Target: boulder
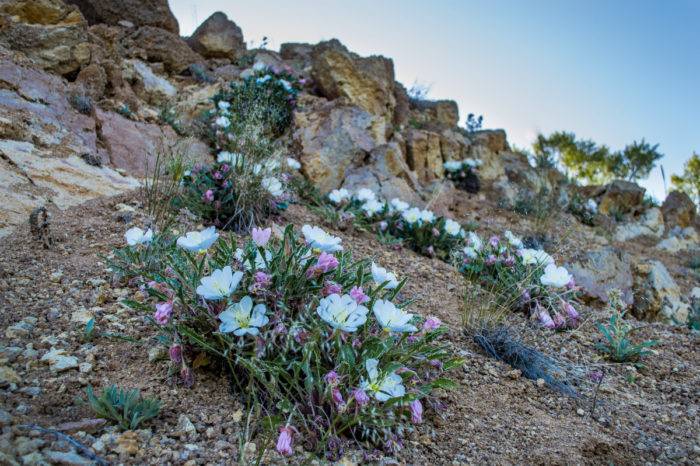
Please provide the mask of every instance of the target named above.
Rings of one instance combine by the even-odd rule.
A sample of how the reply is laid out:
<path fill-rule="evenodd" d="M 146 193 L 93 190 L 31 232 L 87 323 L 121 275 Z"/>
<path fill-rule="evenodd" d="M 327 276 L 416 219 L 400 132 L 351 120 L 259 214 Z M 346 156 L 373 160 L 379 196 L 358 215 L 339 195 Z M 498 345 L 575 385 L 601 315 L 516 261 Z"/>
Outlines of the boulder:
<path fill-rule="evenodd" d="M 424 124 L 434 127 L 441 127 L 452 128 L 458 126 L 459 116 L 458 106 L 455 101 L 449 100 L 435 100 L 409 99 L 410 107 L 417 123 Z"/>
<path fill-rule="evenodd" d="M 392 60 L 381 56 L 362 57 L 350 52 L 337 39 L 316 44 L 312 53 L 312 68 L 311 73 L 318 92 L 323 96 L 329 99 L 341 99 L 343 103 L 354 105 L 383 120 L 385 133 L 389 134 L 393 117 L 393 113 L 396 103 L 394 95 L 394 69 Z"/>
<path fill-rule="evenodd" d="M 655 321 L 659 320 L 668 323 L 686 323 L 690 307 L 680 299 L 681 291 L 663 264 L 655 260 L 650 260 L 637 264 L 634 268 L 634 302 L 631 313 L 640 320 Z"/>
<path fill-rule="evenodd" d="M 143 26 L 152 26 L 166 30 L 175 34 L 179 34 L 179 28 L 177 20 L 170 9 L 167 0 L 64 0 L 70 4 L 76 5 L 84 15 L 90 25 L 101 23 L 112 25 L 118 25 L 126 21 L 138 27 Z"/>
<path fill-rule="evenodd" d="M 670 229 L 677 226 L 681 228 L 685 228 L 694 225 L 697 211 L 697 207 L 691 199 L 685 192 L 679 191 L 672 191 L 666 198 L 661 208 L 666 226 Z"/>
<path fill-rule="evenodd" d="M 505 179 L 505 168 L 502 157 L 497 153 L 492 151 L 485 145 L 478 145 L 472 144 L 468 149 L 468 157 L 481 161 L 481 165 L 478 170 L 480 181 L 491 182 L 502 179 Z"/>
<path fill-rule="evenodd" d="M 624 302 L 631 304 L 633 300 L 632 286 L 633 278 L 627 256 L 619 249 L 607 246 L 597 250 L 583 252 L 570 263 L 565 266 L 572 274 L 576 283 L 581 289 L 584 298 L 608 302 L 608 292 L 615 288 L 621 290 Z"/>
<path fill-rule="evenodd" d="M 406 141 L 407 159 L 410 169 L 413 170 L 420 181 L 426 183 L 443 177 L 444 171 L 442 154 L 440 144 L 440 134 L 426 130 L 414 129 L 410 129 L 405 133 Z"/>
<path fill-rule="evenodd" d="M 494 153 L 498 153 L 509 149 L 505 130 L 501 129 L 494 129 L 490 130 L 481 130 L 469 133 L 469 137 L 474 144 L 484 146 L 490 151 Z"/>
<path fill-rule="evenodd" d="M 139 60 L 126 60 L 124 63 L 124 76 L 138 96 L 144 100 L 154 105 L 161 105 L 166 102 L 177 94 L 177 89 L 166 78 L 156 75 L 149 65 Z"/>
<path fill-rule="evenodd" d="M 178 74 L 188 69 L 192 63 L 204 64 L 204 59 L 190 48 L 184 40 L 177 35 L 165 30 L 155 27 L 145 26 L 140 28 L 132 34 L 130 38 L 136 48 L 140 50 L 148 61 L 155 62 L 162 62 L 166 69 L 169 73 Z"/>
<path fill-rule="evenodd" d="M 376 146 L 385 143 L 382 135 L 375 131 L 376 117 L 359 107 L 344 105 L 338 101 L 328 101 L 316 98 L 301 106 L 294 114 L 294 128 L 293 138 L 295 149 L 300 155 L 303 173 L 323 192 L 340 187 L 345 177 L 345 170 L 354 165 L 359 165 Z"/>
<path fill-rule="evenodd" d="M 43 69 L 64 76 L 74 74 L 90 61 L 90 47 L 88 42 L 87 23 L 77 7 L 65 5 L 61 0 L 19 0 L 0 2 L 0 45 L 21 52 Z"/>
<path fill-rule="evenodd" d="M 598 198 L 598 210 L 601 214 L 608 215 L 615 213 L 624 214 L 637 212 L 641 210 L 644 197 L 645 189 L 634 183 L 622 180 L 615 180 L 607 185 L 600 187 L 592 196 Z"/>
<path fill-rule="evenodd" d="M 659 242 L 656 247 L 659 249 L 673 254 L 681 251 L 694 250 L 700 250 L 700 236 L 694 227 L 690 226 L 683 229 L 676 225 L 669 233 L 668 237 Z"/>
<path fill-rule="evenodd" d="M 195 31 L 192 36 L 187 39 L 187 42 L 195 52 L 206 58 L 223 58 L 231 60 L 235 60 L 246 53 L 246 46 L 241 29 L 222 12 L 215 12 L 200 25 Z"/>
<path fill-rule="evenodd" d="M 659 208 L 652 208 L 645 212 L 639 220 L 635 222 L 625 223 L 617 227 L 614 237 L 615 241 L 624 242 L 642 236 L 648 236 L 660 238 L 663 234 L 665 229 L 663 217 Z"/>

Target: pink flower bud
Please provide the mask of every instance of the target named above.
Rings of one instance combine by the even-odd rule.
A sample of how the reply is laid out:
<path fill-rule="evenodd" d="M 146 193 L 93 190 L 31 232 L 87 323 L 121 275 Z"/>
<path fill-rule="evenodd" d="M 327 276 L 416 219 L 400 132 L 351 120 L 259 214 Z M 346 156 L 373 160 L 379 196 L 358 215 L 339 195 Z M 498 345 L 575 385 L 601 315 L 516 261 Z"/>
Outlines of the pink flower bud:
<path fill-rule="evenodd" d="M 423 408 L 420 400 L 413 400 L 409 405 L 411 416 L 411 420 L 414 424 L 418 424 L 422 423 L 422 418 Z"/>
<path fill-rule="evenodd" d="M 338 284 L 334 282 L 327 282 L 322 290 L 322 294 L 325 296 L 329 296 L 333 294 L 340 294 L 342 291 L 342 287 Z"/>
<path fill-rule="evenodd" d="M 268 227 L 264 229 L 256 228 L 252 228 L 252 238 L 255 244 L 259 247 L 264 247 L 268 242 L 270 238 L 271 234 L 271 228 Z"/>
<path fill-rule="evenodd" d="M 426 320 L 423 325 L 423 330 L 426 331 L 431 331 L 436 329 L 440 327 L 442 321 L 438 318 L 433 316 L 429 316 Z"/>
<path fill-rule="evenodd" d="M 571 322 L 573 326 L 579 325 L 578 324 L 580 317 L 579 313 L 576 310 L 571 304 L 565 301 L 562 301 L 562 307 L 567 317 Z"/>
<path fill-rule="evenodd" d="M 345 403 L 339 388 L 337 387 L 333 387 L 332 392 L 332 397 L 333 401 L 338 409 L 342 410 L 345 407 Z"/>
<path fill-rule="evenodd" d="M 340 380 L 338 374 L 334 371 L 330 371 L 324 375 L 324 380 L 328 385 L 334 386 L 338 384 Z"/>
<path fill-rule="evenodd" d="M 208 203 L 210 203 L 214 201 L 214 192 L 210 189 L 209 188 L 202 196 L 202 198 L 203 202 Z"/>
<path fill-rule="evenodd" d="M 316 268 L 320 271 L 324 273 L 330 272 L 338 267 L 339 263 L 338 259 L 333 255 L 322 251 L 317 260 Z"/>
<path fill-rule="evenodd" d="M 549 313 L 544 309 L 540 308 L 538 312 L 538 318 L 542 326 L 548 329 L 554 329 L 556 326 Z"/>
<path fill-rule="evenodd" d="M 178 344 L 174 344 L 170 347 L 169 352 L 169 356 L 172 362 L 176 364 L 180 364 L 182 361 L 182 346 Z"/>
<path fill-rule="evenodd" d="M 565 327 L 566 325 L 566 320 L 563 315 L 558 312 L 556 312 L 553 317 L 553 321 L 556 329 L 561 329 Z"/>
<path fill-rule="evenodd" d="M 358 405 L 358 406 L 362 407 L 369 403 L 370 399 L 369 397 L 364 390 L 358 388 L 353 391 L 353 397 Z"/>
<path fill-rule="evenodd" d="M 154 318 L 158 324 L 162 325 L 166 325 L 169 321 L 171 317 L 173 310 L 173 303 L 170 301 L 166 302 L 162 302 L 155 305 L 156 311 L 154 315 Z"/>
<path fill-rule="evenodd" d="M 288 426 L 287 426 L 280 429 L 280 433 L 277 441 L 276 448 L 277 452 L 284 456 L 288 456 L 293 453 L 292 448 L 293 434 L 293 430 Z"/>
<path fill-rule="evenodd" d="M 254 275 L 254 280 L 256 285 L 262 288 L 265 288 L 269 286 L 272 282 L 272 276 L 262 271 L 257 271 Z"/>
<path fill-rule="evenodd" d="M 350 290 L 349 294 L 356 302 L 358 304 L 362 304 L 370 300 L 369 296 L 367 296 L 364 292 L 362 287 L 355 286 Z"/>

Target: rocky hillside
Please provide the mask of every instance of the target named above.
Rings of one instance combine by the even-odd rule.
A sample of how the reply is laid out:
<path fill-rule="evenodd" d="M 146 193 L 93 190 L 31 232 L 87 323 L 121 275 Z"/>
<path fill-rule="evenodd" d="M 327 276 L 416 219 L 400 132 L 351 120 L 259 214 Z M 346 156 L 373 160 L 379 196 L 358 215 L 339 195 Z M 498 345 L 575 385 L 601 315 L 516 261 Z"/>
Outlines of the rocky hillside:
<path fill-rule="evenodd" d="M 166 0 L 0 0 L 0 237 L 0 281 L 3 333 L 0 337 L 0 463 L 13 464 L 225 464 L 262 458 L 263 464 L 317 462 L 431 464 L 535 463 L 694 464 L 700 461 L 698 334 L 688 328 L 700 312 L 700 222 L 695 204 L 683 193 L 672 192 L 660 207 L 649 203 L 639 185 L 619 180 L 604 186 L 577 186 L 555 169 L 533 168 L 525 154 L 510 149 L 505 130 L 466 130 L 455 101 L 413 99 L 395 77 L 392 59 L 380 56 L 360 57 L 335 39 L 316 44 L 284 43 L 278 51 L 247 48 L 242 29 L 222 13 L 213 14 L 189 37 L 182 37 Z M 381 450 L 347 442 L 331 456 L 320 457 L 298 440 L 290 457 L 268 437 L 259 413 L 248 412 L 222 371 L 203 371 L 193 384 L 173 384 L 166 346 L 153 336 L 152 321 L 122 303 L 126 299 L 145 300 L 143 285 L 115 280 L 104 262 L 114 248 L 122 247 L 126 228 L 150 223 L 141 185 L 163 154 L 182 153 L 190 163 L 213 164 L 217 152 L 203 130 L 203 116 L 219 92 L 252 76 L 261 68 L 286 72 L 300 84 L 289 126 L 277 139 L 286 155 L 299 162 L 301 176 L 323 196 L 336 189 L 369 189 L 381 199 L 397 199 L 474 228 L 483 239 L 510 230 L 537 249 L 546 249 L 574 277 L 582 321 L 574 331 L 550 332 L 520 312 L 506 318 L 511 331 L 532 348 L 580 368 L 578 396 L 569 396 L 548 387 L 543 378 L 529 379 L 522 369 L 490 358 L 464 327 L 466 280 L 450 261 L 384 240 L 370 230 L 332 221 L 300 198 L 270 221 L 278 225 L 323 224 L 360 258 L 371 258 L 408 279 L 404 292 L 416 298 L 414 310 L 421 318 L 436 316 L 447 326 L 447 347 L 465 363 L 450 372 L 457 385 L 453 391 L 439 390 L 425 419 Z M 85 386 L 103 387 L 113 383 L 138 389 L 163 401 L 160 416 L 147 427 L 123 432 L 97 418 L 84 401 Z M 609 291 L 620 289 L 638 340 L 657 340 L 644 366 L 608 362 L 595 348 L 603 340 L 598 326 L 610 319 Z M 464 161 L 478 164 L 478 187 L 465 190 L 449 172 L 450 163 Z M 85 337 L 88 323 L 97 327 L 99 338 Z M 591 384 L 587 373 L 605 373 L 604 379 Z M 40 222 L 46 212 L 45 236 Z"/>

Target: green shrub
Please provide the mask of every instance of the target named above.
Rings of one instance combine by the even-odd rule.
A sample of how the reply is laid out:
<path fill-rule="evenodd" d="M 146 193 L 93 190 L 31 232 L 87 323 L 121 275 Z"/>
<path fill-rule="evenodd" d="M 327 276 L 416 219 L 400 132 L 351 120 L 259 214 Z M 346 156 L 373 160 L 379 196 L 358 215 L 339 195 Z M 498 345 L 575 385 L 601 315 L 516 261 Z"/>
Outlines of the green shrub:
<path fill-rule="evenodd" d="M 435 318 L 426 320 L 405 312 L 411 300 L 399 299 L 405 280 L 399 281 L 393 274 L 365 260 L 353 260 L 349 252 L 343 251 L 341 241 L 315 227 L 303 226 L 304 241 L 289 226 L 280 237 L 271 237 L 271 230 L 253 229 L 252 238 L 238 249 L 235 239 L 219 239 L 214 230 L 190 233 L 177 239 L 167 236 L 157 241 L 173 246 L 162 252 L 163 267 L 155 271 L 143 271 L 139 281 L 145 285 L 150 298 L 146 303 L 125 302 L 136 310 L 151 313 L 155 304 L 154 321 L 168 338 L 186 347 L 177 351 L 183 377 L 190 377 L 193 362 L 186 357 L 203 353 L 230 373 L 236 391 L 251 406 L 259 405 L 288 436 L 293 435 L 287 426 L 292 425 L 310 448 L 323 453 L 343 439 L 355 439 L 378 444 L 412 429 L 411 422 L 419 422 L 418 405 L 433 395 L 433 389 L 453 386 L 441 374 L 458 364 L 440 341 L 446 330 Z"/>
<path fill-rule="evenodd" d="M 604 338 L 603 342 L 596 344 L 597 349 L 612 361 L 621 363 L 624 362 L 637 362 L 643 357 L 651 353 L 647 348 L 656 345 L 656 341 L 650 340 L 637 344 L 633 344 L 630 338 L 635 329 L 625 320 L 626 306 L 622 300 L 621 294 L 619 290 L 612 290 L 609 295 L 609 306 L 612 312 L 608 324 L 599 324 L 598 327 Z"/>
<path fill-rule="evenodd" d="M 142 398 L 140 393 L 137 389 L 129 390 L 125 390 L 113 385 L 103 389 L 99 397 L 95 395 L 91 386 L 88 386 L 86 391 L 89 404 L 96 416 L 114 422 L 123 430 L 135 430 L 143 423 L 158 416 L 161 406 L 160 400 L 149 398 Z"/>

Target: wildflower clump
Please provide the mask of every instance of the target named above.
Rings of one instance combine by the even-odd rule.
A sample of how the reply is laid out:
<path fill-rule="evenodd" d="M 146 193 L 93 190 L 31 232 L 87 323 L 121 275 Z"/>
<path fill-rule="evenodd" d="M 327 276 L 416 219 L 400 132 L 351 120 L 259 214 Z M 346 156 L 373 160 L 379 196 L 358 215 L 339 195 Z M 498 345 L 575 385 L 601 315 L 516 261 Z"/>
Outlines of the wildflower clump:
<path fill-rule="evenodd" d="M 150 297 L 144 302 L 126 302 L 136 309 L 152 313 L 158 330 L 172 343 L 171 358 L 184 382 L 191 383 L 193 362 L 202 354 L 228 371 L 236 392 L 252 404 L 259 404 L 280 423 L 277 450 L 290 455 L 294 438 L 304 438 L 307 447 L 321 453 L 352 439 L 378 445 L 403 434 L 414 423 L 420 422 L 435 389 L 451 387 L 451 382 L 442 375 L 458 363 L 440 341 L 446 330 L 436 318 L 424 319 L 406 310 L 410 301 L 399 296 L 405 282 L 377 264 L 353 260 L 340 239 L 317 227 L 304 225 L 299 236 L 291 226 L 275 235 L 270 229 L 254 228 L 251 239 L 242 244 L 207 232 L 191 232 L 181 237 L 155 240 L 171 246 L 163 252 L 163 267 L 155 271 L 143 271 L 138 280 Z"/>
<path fill-rule="evenodd" d="M 566 268 L 556 265 L 554 260 L 546 251 L 526 248 L 521 239 L 509 231 L 505 231 L 504 238 L 493 236 L 485 241 L 473 232 L 467 234 L 466 245 L 461 252 L 461 257 L 457 256 L 461 272 L 471 281 L 490 291 L 499 298 L 501 306 L 515 310 L 525 311 L 529 316 L 537 319 L 543 327 L 556 330 L 577 327 L 580 317 L 573 304 L 576 294 L 576 289 L 573 277 Z"/>
<path fill-rule="evenodd" d="M 436 215 L 433 211 L 412 206 L 401 199 L 394 198 L 389 201 L 379 198 L 371 189 L 363 188 L 352 194 L 348 189 L 337 189 L 330 192 L 327 197 L 331 204 L 340 212 L 340 217 L 350 217 L 354 219 L 356 225 L 376 231 L 379 236 L 386 241 L 398 240 L 417 252 L 428 256 L 448 260 L 453 250 L 457 249 L 462 245 L 465 235 L 463 227 L 457 222 L 449 218 Z"/>
<path fill-rule="evenodd" d="M 480 181 L 477 172 L 478 167 L 482 164 L 481 160 L 475 159 L 465 159 L 460 161 L 454 160 L 448 161 L 443 164 L 446 178 L 452 181 L 456 187 L 469 193 L 475 193 L 479 192 L 480 186 Z"/>

